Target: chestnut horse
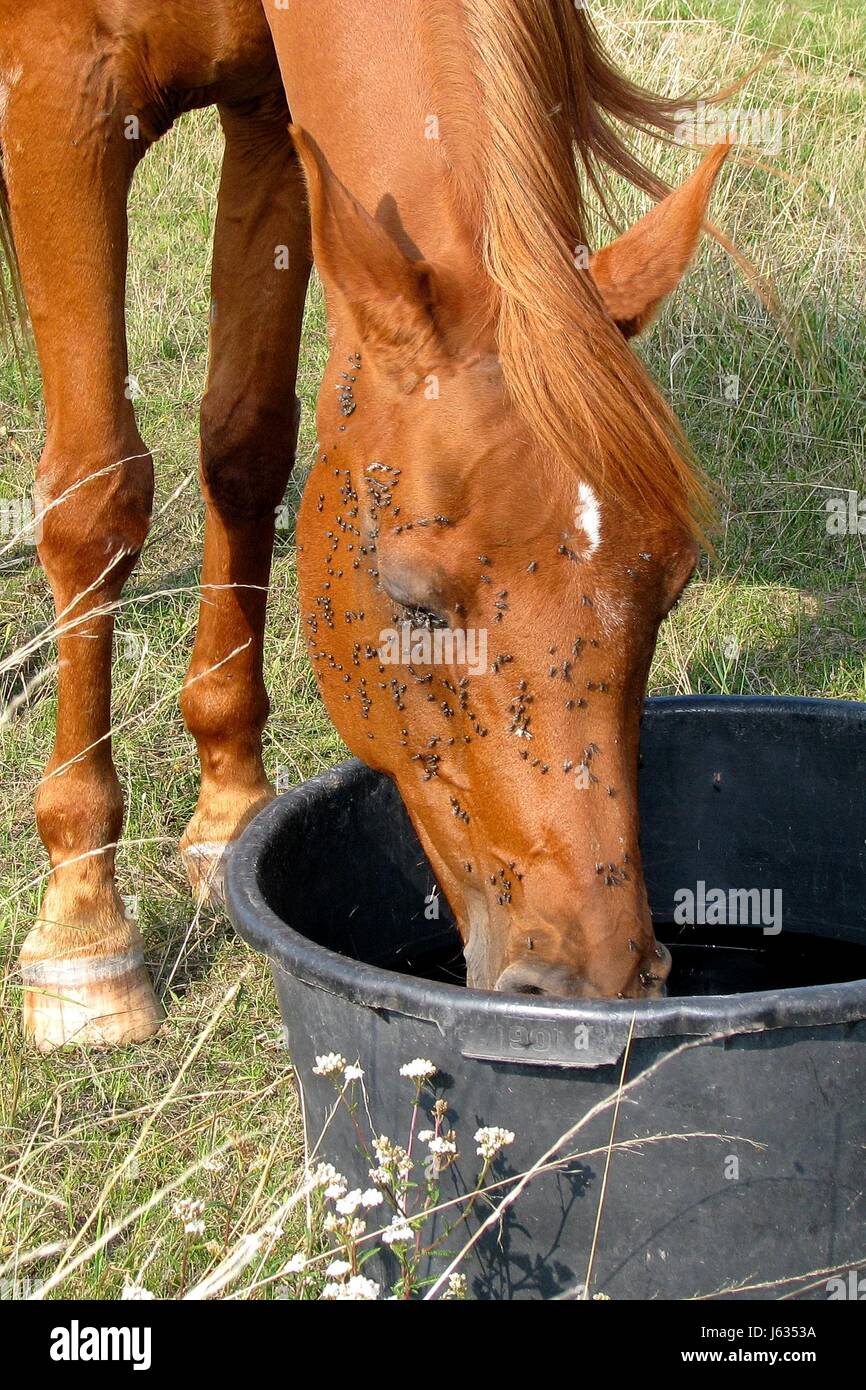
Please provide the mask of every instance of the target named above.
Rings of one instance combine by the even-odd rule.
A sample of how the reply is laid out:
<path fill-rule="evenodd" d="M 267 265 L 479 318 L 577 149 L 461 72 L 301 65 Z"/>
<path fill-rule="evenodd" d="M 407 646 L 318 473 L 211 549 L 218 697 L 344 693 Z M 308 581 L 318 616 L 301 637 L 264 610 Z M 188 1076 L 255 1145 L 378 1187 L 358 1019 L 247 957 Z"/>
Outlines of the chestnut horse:
<path fill-rule="evenodd" d="M 610 168 L 660 197 L 663 189 L 632 156 L 610 120 L 670 131 L 674 106 L 631 85 L 605 58 L 585 13 L 569 0 L 268 0 L 263 14 L 252 1 L 148 3 L 0 1 L 0 142 L 14 238 L 44 377 L 49 434 L 40 466 L 41 554 L 62 624 L 56 746 L 39 790 L 36 816 L 53 865 L 39 920 L 22 948 L 25 1028 L 39 1045 L 131 1041 L 153 1033 L 161 1014 L 113 882 L 123 809 L 109 741 L 112 610 L 148 530 L 153 471 L 127 396 L 123 308 L 127 189 L 135 163 L 181 110 L 217 101 L 227 140 L 214 249 L 211 367 L 202 413 L 201 474 L 207 512 L 200 624 L 181 708 L 200 749 L 202 793 L 182 844 L 193 883 L 210 883 L 227 846 L 272 792 L 262 766 L 262 629 L 276 508 L 292 464 L 297 428 L 294 381 L 311 240 L 328 302 L 330 357 L 318 407 L 319 452 L 297 524 L 303 622 L 326 706 L 351 750 L 395 779 L 463 933 L 471 985 L 517 992 L 640 997 L 662 990 L 669 959 L 654 938 L 640 866 L 636 797 L 638 721 L 657 630 L 695 566 L 706 497 L 674 418 L 626 341 L 645 326 L 692 258 L 724 147 L 712 151 L 688 180 L 617 240 L 590 256 L 578 166 L 597 189 Z M 287 269 L 275 269 L 275 247 L 287 247 Z"/>

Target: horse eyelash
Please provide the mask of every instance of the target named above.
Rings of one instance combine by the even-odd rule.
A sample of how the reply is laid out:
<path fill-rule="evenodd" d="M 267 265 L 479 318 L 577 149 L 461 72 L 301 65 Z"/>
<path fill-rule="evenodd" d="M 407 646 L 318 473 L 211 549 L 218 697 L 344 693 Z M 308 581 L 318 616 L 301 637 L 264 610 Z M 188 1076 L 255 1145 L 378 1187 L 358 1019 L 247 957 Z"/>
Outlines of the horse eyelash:
<path fill-rule="evenodd" d="M 416 605 L 399 605 L 413 627 L 430 628 L 443 628 L 449 625 L 448 618 L 432 609 Z"/>

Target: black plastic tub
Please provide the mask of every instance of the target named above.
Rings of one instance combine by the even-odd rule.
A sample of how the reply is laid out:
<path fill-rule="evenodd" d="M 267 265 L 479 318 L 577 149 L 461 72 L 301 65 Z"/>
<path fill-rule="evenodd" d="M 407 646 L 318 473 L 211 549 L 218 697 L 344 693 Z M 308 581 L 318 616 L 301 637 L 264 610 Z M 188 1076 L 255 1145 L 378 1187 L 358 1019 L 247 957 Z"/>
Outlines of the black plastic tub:
<path fill-rule="evenodd" d="M 642 847 L 656 930 L 675 956 L 669 997 L 646 1002 L 560 1001 L 480 993 L 462 987 L 460 945 L 444 905 L 439 921 L 424 916 L 435 882 L 393 785 L 352 761 L 281 796 L 250 825 L 232 855 L 227 878 L 229 911 L 242 936 L 271 959 L 289 1049 L 302 1087 L 309 1135 L 318 1136 L 335 1099 L 332 1084 L 311 1074 L 316 1054 L 335 1051 L 363 1064 L 375 1129 L 405 1143 L 409 1092 L 397 1069 L 419 1055 L 434 1063 L 461 1142 L 461 1159 L 446 1175 L 443 1197 L 472 1185 L 476 1169 L 474 1130 L 499 1123 L 517 1134 L 496 1172 L 520 1174 L 590 1109 L 616 1092 L 630 1030 L 626 1080 L 632 1083 L 619 1110 L 589 1290 L 620 1299 L 722 1296 L 829 1298 L 832 1271 L 866 1270 L 866 704 L 796 699 L 692 697 L 648 702 L 641 740 Z M 529 1183 L 500 1226 L 479 1239 L 464 1267 L 473 1297 L 500 1299 L 582 1296 L 613 1118 L 610 1105 L 582 1128 L 563 1152 L 585 1155 Z M 780 921 L 688 927 L 675 920 L 686 887 L 699 898 L 712 889 L 782 891 Z M 368 1167 L 348 1120 L 338 1115 L 326 1131 L 322 1154 L 364 1188 Z"/>

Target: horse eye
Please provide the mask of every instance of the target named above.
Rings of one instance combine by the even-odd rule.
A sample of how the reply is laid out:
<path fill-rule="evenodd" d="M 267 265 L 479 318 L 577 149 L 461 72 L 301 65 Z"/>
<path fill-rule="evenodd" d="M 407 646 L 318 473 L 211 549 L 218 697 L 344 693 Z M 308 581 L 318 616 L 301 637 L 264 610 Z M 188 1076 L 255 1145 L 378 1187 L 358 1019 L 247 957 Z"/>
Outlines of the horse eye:
<path fill-rule="evenodd" d="M 450 618 L 437 603 L 439 586 L 434 578 L 419 573 L 407 565 L 397 566 L 384 566 L 379 578 L 379 586 L 395 606 L 402 610 L 406 620 L 414 627 L 432 628 L 449 626 Z"/>

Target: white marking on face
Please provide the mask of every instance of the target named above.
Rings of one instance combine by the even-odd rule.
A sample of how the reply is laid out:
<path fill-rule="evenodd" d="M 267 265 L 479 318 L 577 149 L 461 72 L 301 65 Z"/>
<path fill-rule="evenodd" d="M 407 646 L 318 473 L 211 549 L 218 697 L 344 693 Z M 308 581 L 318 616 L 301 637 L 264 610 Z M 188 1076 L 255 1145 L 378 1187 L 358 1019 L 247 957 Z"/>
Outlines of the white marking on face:
<path fill-rule="evenodd" d="M 601 542 L 601 511 L 597 496 L 589 485 L 582 481 L 578 484 L 578 504 L 575 511 L 575 526 L 584 532 L 588 540 L 588 555 L 594 554 Z"/>

